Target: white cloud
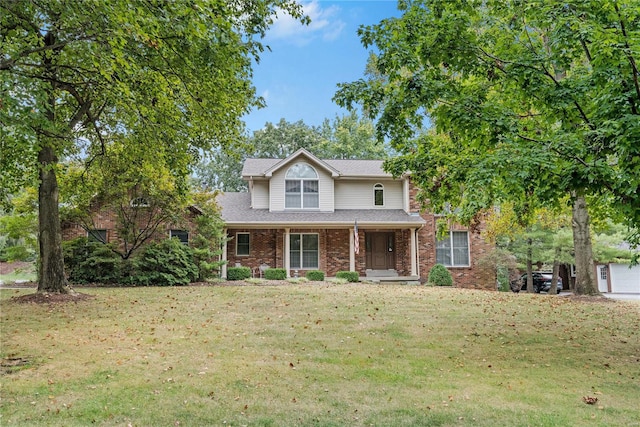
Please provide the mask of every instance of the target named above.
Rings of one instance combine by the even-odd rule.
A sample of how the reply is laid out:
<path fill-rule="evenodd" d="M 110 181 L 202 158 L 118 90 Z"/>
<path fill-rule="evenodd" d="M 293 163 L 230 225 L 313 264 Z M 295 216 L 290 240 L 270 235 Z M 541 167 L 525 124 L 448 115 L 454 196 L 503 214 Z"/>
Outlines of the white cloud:
<path fill-rule="evenodd" d="M 303 3 L 304 14 L 310 17 L 311 21 L 310 25 L 303 25 L 292 17 L 281 12 L 269 31 L 267 36 L 267 40 L 282 40 L 300 46 L 306 45 L 316 38 L 321 38 L 326 41 L 331 41 L 337 39 L 340 35 L 345 26 L 345 22 L 339 19 L 340 8 L 336 6 L 331 6 L 326 8 L 322 8 L 317 0 L 307 3 Z"/>

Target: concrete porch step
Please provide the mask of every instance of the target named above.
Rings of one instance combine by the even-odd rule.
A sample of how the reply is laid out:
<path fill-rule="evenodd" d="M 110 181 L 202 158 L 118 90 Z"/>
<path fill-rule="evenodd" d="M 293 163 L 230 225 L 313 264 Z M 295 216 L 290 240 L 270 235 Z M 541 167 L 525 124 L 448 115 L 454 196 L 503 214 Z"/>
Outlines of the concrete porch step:
<path fill-rule="evenodd" d="M 397 271 L 392 269 L 386 270 L 376 270 L 368 269 L 365 271 L 366 277 L 398 277 L 398 275 Z"/>
<path fill-rule="evenodd" d="M 420 285 L 420 276 L 397 276 L 368 276 L 360 279 L 363 281 L 384 284 L 411 284 Z"/>

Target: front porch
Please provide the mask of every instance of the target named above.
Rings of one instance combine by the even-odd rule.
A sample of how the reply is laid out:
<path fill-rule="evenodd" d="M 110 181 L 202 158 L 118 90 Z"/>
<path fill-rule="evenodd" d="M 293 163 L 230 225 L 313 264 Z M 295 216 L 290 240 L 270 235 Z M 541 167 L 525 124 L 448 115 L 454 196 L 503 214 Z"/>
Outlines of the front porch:
<path fill-rule="evenodd" d="M 297 274 L 304 275 L 305 270 L 317 269 L 324 271 L 327 277 L 332 277 L 339 271 L 357 271 L 363 280 L 374 282 L 415 282 L 420 280 L 418 265 L 418 258 L 416 228 L 372 228 L 362 227 L 328 228 L 321 229 L 315 228 L 243 228 L 227 229 L 227 234 L 230 239 L 223 248 L 222 258 L 229 266 L 240 265 L 251 268 L 255 275 L 260 276 L 261 268 L 285 268 L 288 278 Z M 222 270 L 222 277 L 226 277 L 226 265 Z"/>

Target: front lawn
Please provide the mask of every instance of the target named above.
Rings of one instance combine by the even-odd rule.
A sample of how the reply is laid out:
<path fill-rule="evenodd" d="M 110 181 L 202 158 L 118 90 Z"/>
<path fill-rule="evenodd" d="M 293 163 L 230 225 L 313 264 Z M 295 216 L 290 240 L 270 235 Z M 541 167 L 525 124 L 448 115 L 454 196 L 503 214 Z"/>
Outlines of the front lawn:
<path fill-rule="evenodd" d="M 96 298 L 63 304 L 20 304 L 11 299 L 34 290 L 0 290 L 2 374 L 1 378 L 0 425 L 235 426 L 342 426 L 346 425 L 377 426 L 604 426 L 637 424 L 640 400 L 640 304 L 628 302 L 424 287 L 420 286 L 306 283 L 275 286 L 213 286 L 162 288 L 104 288 L 80 289 Z M 586 404 L 582 398 L 598 398 L 594 404 Z"/>

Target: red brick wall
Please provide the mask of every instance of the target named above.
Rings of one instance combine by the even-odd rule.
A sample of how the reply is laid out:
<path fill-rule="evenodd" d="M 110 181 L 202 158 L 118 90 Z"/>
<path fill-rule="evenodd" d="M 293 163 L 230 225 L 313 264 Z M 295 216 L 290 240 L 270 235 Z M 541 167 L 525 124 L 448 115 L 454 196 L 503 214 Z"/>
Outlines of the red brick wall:
<path fill-rule="evenodd" d="M 232 238 L 227 244 L 227 258 L 229 267 L 238 264 L 249 267 L 253 270 L 257 270 L 262 263 L 267 264 L 273 268 L 284 268 L 284 229 L 270 230 L 228 229 L 228 235 Z M 317 229 L 290 229 L 290 233 L 317 233 L 319 237 L 319 270 L 324 271 L 327 277 L 333 277 L 337 271 L 349 271 L 349 230 Z M 237 232 L 250 232 L 250 256 L 236 256 L 235 237 Z M 298 270 L 299 277 L 304 275 L 304 270 Z M 294 270 L 290 270 L 290 275 L 294 276 Z M 364 257 L 361 263 L 364 267 Z"/>
<path fill-rule="evenodd" d="M 277 240 L 278 230 L 260 230 L 238 229 L 229 229 L 227 233 L 231 239 L 227 242 L 227 254 L 228 266 L 234 267 L 238 262 L 240 265 L 249 267 L 253 269 L 258 267 L 263 264 L 266 264 L 273 268 L 282 266 L 278 259 Z M 250 252 L 248 256 L 236 255 L 236 234 L 239 232 L 246 232 L 250 233 L 249 243 L 250 247 Z"/>
<path fill-rule="evenodd" d="M 107 238 L 107 243 L 114 243 L 122 248 L 123 244 L 120 239 L 117 229 L 117 216 L 114 211 L 107 209 L 102 209 L 96 211 L 93 215 L 93 224 L 92 229 L 101 230 L 106 230 Z M 175 224 L 161 224 L 157 229 L 150 241 L 155 241 L 169 237 L 170 230 L 174 229 L 187 230 L 189 233 L 189 240 L 192 239 L 196 230 L 195 220 L 195 214 L 190 211 L 185 214 L 184 224 L 177 225 Z M 63 221 L 61 225 L 62 231 L 62 240 L 70 240 L 80 237 L 87 237 L 87 230 L 80 224 L 67 221 Z M 146 217 L 142 216 L 139 220 L 140 228 L 145 226 Z"/>
<path fill-rule="evenodd" d="M 469 237 L 470 267 L 446 267 L 451 272 L 456 287 L 496 290 L 496 274 L 491 268 L 478 265 L 481 258 L 491 252 L 495 247 L 492 242 L 487 242 L 480 234 L 485 224 L 481 223 L 472 230 L 454 223 L 449 229 L 453 231 L 468 231 Z M 426 222 L 425 226 L 418 232 L 418 249 L 421 280 L 426 281 L 430 270 L 436 263 L 436 215 L 422 211 L 421 216 Z M 415 212 L 420 210 L 420 205 L 414 200 L 418 190 L 411 184 L 410 189 L 410 209 Z"/>

